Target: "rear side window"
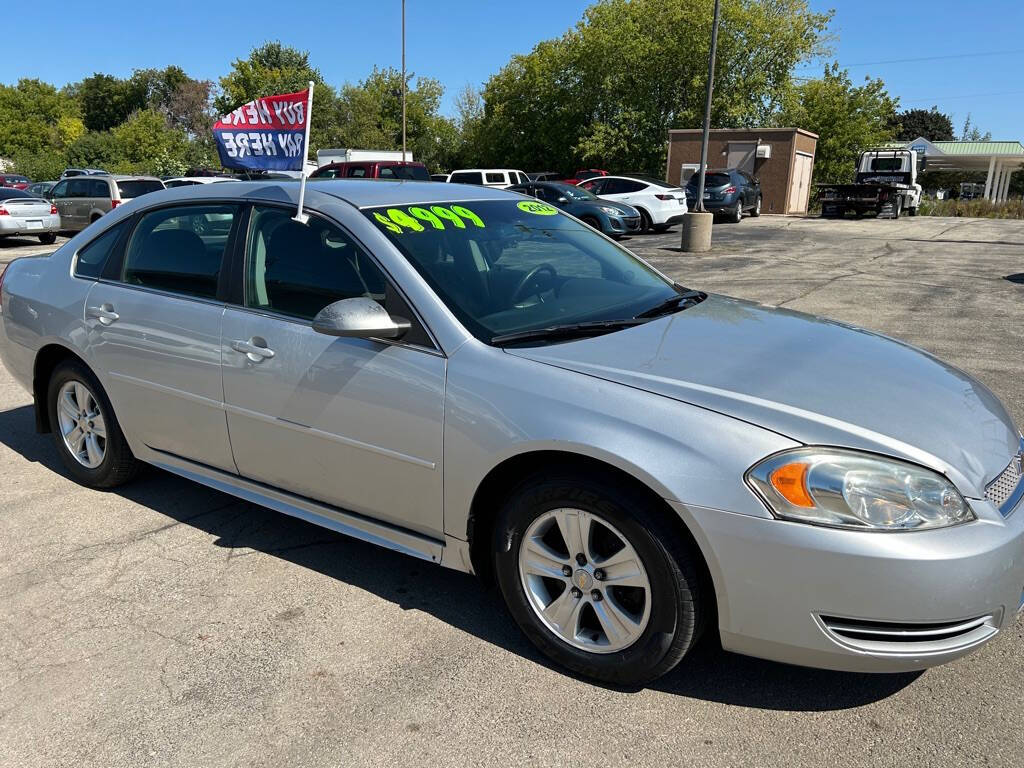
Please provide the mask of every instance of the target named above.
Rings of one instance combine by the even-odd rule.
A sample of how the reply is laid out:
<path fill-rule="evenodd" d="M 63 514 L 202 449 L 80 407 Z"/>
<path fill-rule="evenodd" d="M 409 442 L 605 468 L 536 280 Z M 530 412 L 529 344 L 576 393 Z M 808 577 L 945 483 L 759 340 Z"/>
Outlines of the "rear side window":
<path fill-rule="evenodd" d="M 496 173 L 486 173 L 486 179 L 487 183 L 506 183 L 505 174 L 498 172 Z"/>
<path fill-rule="evenodd" d="M 120 195 L 122 199 L 131 199 L 164 188 L 161 182 L 156 180 L 130 180 L 128 181 L 118 181 L 117 184 Z"/>
<path fill-rule="evenodd" d="M 89 180 L 81 177 L 77 177 L 68 182 L 68 186 L 66 196 L 74 198 L 90 197 L 91 185 Z"/>
<path fill-rule="evenodd" d="M 347 176 L 354 178 L 363 178 L 367 175 L 365 166 L 352 166 L 348 168 Z"/>
<path fill-rule="evenodd" d="M 293 210 L 258 206 L 253 209 L 246 258 L 246 306 L 273 311 L 311 321 L 324 307 L 338 300 L 357 297 L 370 297 L 384 304 L 387 292 L 387 282 L 383 274 L 375 264 L 345 232 L 323 220 L 313 216 L 305 226 L 292 220 Z"/>
<path fill-rule="evenodd" d="M 238 214 L 237 205 L 210 205 L 206 206 L 181 206 L 157 210 L 143 216 L 129 242 L 122 271 L 122 282 L 185 295 L 215 299 L 222 261 L 233 223 Z"/>
<path fill-rule="evenodd" d="M 129 222 L 126 220 L 110 228 L 79 251 L 75 262 L 74 273 L 77 277 L 95 279 L 100 277 L 107 262 Z"/>
<path fill-rule="evenodd" d="M 390 166 L 383 166 L 379 167 L 378 174 L 378 178 L 383 178 L 392 179 L 396 178 L 395 169 Z"/>
<path fill-rule="evenodd" d="M 87 181 L 89 189 L 88 197 L 97 198 L 102 198 L 111 199 L 111 193 L 109 185 L 105 180 L 94 180 L 96 179 Z"/>
<path fill-rule="evenodd" d="M 449 179 L 449 183 L 457 183 L 481 185 L 483 184 L 483 177 L 481 172 L 456 172 L 458 173 L 453 173 Z"/>
<path fill-rule="evenodd" d="M 430 181 L 431 177 L 424 166 L 415 165 L 393 166 L 392 169 L 396 178 L 421 181 Z"/>

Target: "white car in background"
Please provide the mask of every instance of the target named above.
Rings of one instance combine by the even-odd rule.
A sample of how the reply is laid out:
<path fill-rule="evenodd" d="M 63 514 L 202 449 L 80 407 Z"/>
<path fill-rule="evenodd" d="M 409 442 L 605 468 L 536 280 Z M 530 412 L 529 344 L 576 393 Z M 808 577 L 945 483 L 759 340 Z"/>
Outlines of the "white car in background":
<path fill-rule="evenodd" d="M 508 169 L 460 169 L 452 172 L 448 179 L 448 183 L 457 183 L 478 185 L 504 189 L 519 184 L 526 184 L 530 181 L 526 173 L 521 171 Z"/>
<path fill-rule="evenodd" d="M 673 224 L 679 223 L 688 209 L 685 192 L 682 188 L 653 177 L 637 176 L 605 176 L 593 178 L 580 182 L 577 186 L 586 189 L 598 197 L 629 205 L 638 210 L 641 216 L 640 232 L 664 232 Z"/>

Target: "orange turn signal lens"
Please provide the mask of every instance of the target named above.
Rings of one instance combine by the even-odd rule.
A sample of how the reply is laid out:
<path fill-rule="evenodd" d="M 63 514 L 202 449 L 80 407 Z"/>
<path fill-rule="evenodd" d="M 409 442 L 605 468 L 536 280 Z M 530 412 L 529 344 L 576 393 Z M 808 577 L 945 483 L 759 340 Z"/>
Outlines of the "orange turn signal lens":
<path fill-rule="evenodd" d="M 772 486 L 782 497 L 795 506 L 809 508 L 816 507 L 815 503 L 808 491 L 806 481 L 809 467 L 807 463 L 795 462 L 780 467 L 771 472 L 769 479 Z"/>

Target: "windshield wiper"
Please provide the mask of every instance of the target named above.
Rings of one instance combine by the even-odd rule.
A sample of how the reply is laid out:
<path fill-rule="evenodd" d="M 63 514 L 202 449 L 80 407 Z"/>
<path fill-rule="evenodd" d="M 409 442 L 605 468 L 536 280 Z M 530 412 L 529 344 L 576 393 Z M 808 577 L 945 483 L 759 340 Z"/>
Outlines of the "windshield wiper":
<path fill-rule="evenodd" d="M 583 336 L 600 334 L 638 325 L 643 323 L 643 319 L 633 318 L 616 320 L 598 321 L 559 325 L 498 335 L 492 338 L 490 343 L 498 345 L 522 341 L 538 341 L 564 339 Z"/>
<path fill-rule="evenodd" d="M 707 295 L 700 292 L 691 290 L 672 296 L 651 308 L 636 315 L 634 319 L 647 319 L 657 317 L 661 315 L 666 314 L 676 309 L 685 302 L 691 301 L 695 304 L 705 299 Z"/>

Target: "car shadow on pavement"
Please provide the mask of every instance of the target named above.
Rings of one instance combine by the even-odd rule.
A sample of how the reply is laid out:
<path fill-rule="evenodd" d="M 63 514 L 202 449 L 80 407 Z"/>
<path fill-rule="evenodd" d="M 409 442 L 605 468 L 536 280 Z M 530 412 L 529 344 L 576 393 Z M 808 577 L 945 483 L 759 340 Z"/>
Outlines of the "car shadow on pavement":
<path fill-rule="evenodd" d="M 570 674 L 548 661 L 524 638 L 507 613 L 498 594 L 471 576 L 374 546 L 215 491 L 150 467 L 136 481 L 110 492 L 151 509 L 180 524 L 187 524 L 214 537 L 214 545 L 242 555 L 257 552 L 277 557 L 387 599 L 404 609 L 421 611 L 476 637 L 563 674 Z M 665 693 L 732 705 L 787 711 L 827 711 L 863 706 L 891 696 L 912 683 L 921 673 L 898 675 L 862 675 L 814 670 L 759 660 L 725 652 L 711 639 L 705 639 L 681 665 L 649 687 Z M 35 434 L 32 407 L 26 406 L 0 413 L 0 442 L 26 459 L 66 477 L 50 435 Z M 609 687 L 615 690 L 631 692 L 640 689 Z"/>

